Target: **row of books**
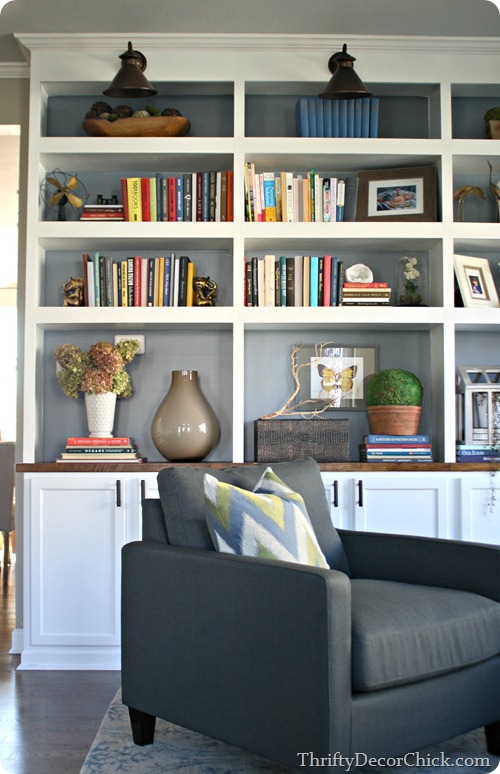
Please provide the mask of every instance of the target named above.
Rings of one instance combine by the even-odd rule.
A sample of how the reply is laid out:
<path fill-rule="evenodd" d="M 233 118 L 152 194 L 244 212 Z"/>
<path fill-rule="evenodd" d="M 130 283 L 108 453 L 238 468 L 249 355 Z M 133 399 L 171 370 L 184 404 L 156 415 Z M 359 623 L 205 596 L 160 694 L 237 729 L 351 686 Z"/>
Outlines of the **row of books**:
<path fill-rule="evenodd" d="M 175 222 L 234 221 L 234 175 L 233 170 L 216 171 L 212 170 L 176 175 L 169 175 L 158 173 L 151 177 L 139 177 L 121 178 L 123 217 L 124 221 L 139 222 L 155 222 L 162 221 Z M 101 215 L 106 212 L 106 208 L 101 207 Z"/>
<path fill-rule="evenodd" d="M 150 258 L 134 256 L 123 259 L 116 259 L 96 253 L 83 253 L 84 305 L 94 307 L 190 306 L 194 304 L 193 280 L 196 274 L 196 266 L 188 256 L 178 256 L 174 252 L 163 257 Z"/>
<path fill-rule="evenodd" d="M 317 137 L 334 138 L 338 137 L 361 138 L 378 138 L 379 97 L 372 97 L 328 100 L 317 97 L 299 97 L 295 106 L 296 118 L 296 129 L 298 137 Z"/>
<path fill-rule="evenodd" d="M 364 436 L 363 443 L 359 445 L 359 456 L 361 462 L 406 462 L 411 463 L 420 462 L 432 462 L 432 447 L 428 435 L 423 434 L 407 435 L 384 435 L 373 434 Z"/>
<path fill-rule="evenodd" d="M 456 447 L 456 462 L 469 462 L 474 463 L 485 462 L 500 462 L 500 449 L 496 448 L 491 445 L 485 444 L 476 444 L 468 445 L 461 442 L 457 442 Z"/>
<path fill-rule="evenodd" d="M 77 463 L 88 462 L 92 463 L 99 462 L 110 463 L 115 462 L 124 463 L 143 463 L 143 459 L 140 455 L 137 446 L 131 437 L 68 437 L 65 449 L 56 461 L 60 463 Z"/>
<path fill-rule="evenodd" d="M 354 221 L 355 217 L 358 182 L 357 176 L 349 178 L 320 174 L 311 169 L 302 174 L 286 171 L 257 173 L 253 162 L 246 162 L 244 167 L 245 185 L 245 218 L 247 222 L 329 222 Z"/>
<path fill-rule="evenodd" d="M 262 258 L 254 257 L 245 260 L 245 275 L 244 302 L 246 306 L 274 307 L 295 306 L 307 306 L 390 305 L 391 291 L 386 282 L 360 283 L 344 281 L 344 261 L 334 256 L 278 256 L 270 253 Z"/>

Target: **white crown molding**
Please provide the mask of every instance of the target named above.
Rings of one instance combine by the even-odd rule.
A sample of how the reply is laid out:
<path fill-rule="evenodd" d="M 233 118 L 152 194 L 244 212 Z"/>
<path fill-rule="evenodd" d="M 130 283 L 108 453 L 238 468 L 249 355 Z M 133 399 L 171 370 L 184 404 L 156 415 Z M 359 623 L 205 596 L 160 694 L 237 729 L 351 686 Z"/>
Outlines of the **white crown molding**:
<path fill-rule="evenodd" d="M 20 63 L 14 62 L 10 63 L 6 62 L 7 63 L 0 63 L 0 79 L 29 79 L 30 75 L 30 69 L 28 63 Z"/>
<path fill-rule="evenodd" d="M 135 48 L 150 51 L 154 49 L 184 50 L 191 49 L 199 51 L 220 50 L 234 51 L 271 49 L 280 50 L 323 50 L 330 52 L 341 49 L 343 44 L 356 51 L 386 51 L 389 56 L 397 51 L 432 53 L 456 52 L 486 54 L 498 54 L 500 50 L 500 39 L 496 37 L 456 37 L 381 35 L 314 35 L 292 34 L 279 35 L 273 34 L 190 34 L 124 33 L 116 34 L 100 33 L 76 34 L 54 33 L 13 33 L 28 62 L 31 51 L 46 50 L 61 50 L 82 51 L 106 49 L 111 52 L 115 50 L 125 51 L 127 42 L 131 40 Z"/>

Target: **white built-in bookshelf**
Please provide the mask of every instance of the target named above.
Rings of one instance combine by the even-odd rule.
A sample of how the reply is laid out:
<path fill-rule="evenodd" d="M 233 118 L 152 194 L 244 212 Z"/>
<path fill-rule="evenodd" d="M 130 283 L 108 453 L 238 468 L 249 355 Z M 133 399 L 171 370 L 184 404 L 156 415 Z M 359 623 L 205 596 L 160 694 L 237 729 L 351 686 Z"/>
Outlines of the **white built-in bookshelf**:
<path fill-rule="evenodd" d="M 379 344 L 380 368 L 401 367 L 418 373 L 425 391 L 421 431 L 432 435 L 435 461 L 453 463 L 455 450 L 455 371 L 458 364 L 487 364 L 498 355 L 499 309 L 454 308 L 453 252 L 488 258 L 498 288 L 500 284 L 500 227 L 495 221 L 495 202 L 488 192 L 488 159 L 500 179 L 500 143 L 483 138 L 483 113 L 500 102 L 500 86 L 496 83 L 500 53 L 497 39 L 346 36 L 146 35 L 132 36 L 133 45 L 148 56 L 147 76 L 160 93 L 149 102 L 176 107 L 192 121 L 189 136 L 174 138 L 103 138 L 86 136 L 81 125 L 86 112 L 113 78 L 128 36 L 20 35 L 18 40 L 32 56 L 25 343 L 25 378 L 23 460 L 28 463 L 54 461 L 68 435 L 85 432 L 84 408 L 64 396 L 55 379 L 53 349 L 65 340 L 86 345 L 117 333 L 146 334 L 146 354 L 131 365 L 135 397 L 118 405 L 116 433 L 135 436 L 141 450 L 150 460 L 160 460 L 150 438 L 150 422 L 176 368 L 193 368 L 199 371 L 201 385 L 221 421 L 221 439 L 208 460 L 254 460 L 253 421 L 282 405 L 291 391 L 290 354 L 292 344 L 331 340 L 348 343 Z M 348 176 L 361 170 L 435 165 L 437 172 L 437 222 L 246 223 L 244 213 L 244 164 L 250 160 L 258 170 L 316 170 Z M 393 265 L 400 255 L 418 253 L 428 257 L 431 284 L 429 307 L 249 308 L 244 305 L 244 259 L 266 255 L 334 254 L 349 264 L 368 263 L 378 279 L 393 281 Z M 91 196 L 118 194 L 121 176 L 153 175 L 157 172 L 186 173 L 201 169 L 234 169 L 234 223 L 130 223 L 56 222 L 40 203 L 39 186 L 45 175 L 55 168 L 79 173 Z M 217 305 L 212 308 L 63 308 L 60 284 L 81 272 L 81 254 L 92 250 L 118 258 L 136 254 L 156 256 L 175 251 L 191 256 L 200 274 L 209 274 L 220 285 Z M 356 59 L 356 72 L 380 99 L 379 138 L 297 138 L 294 112 L 297 96 L 318 94 L 328 79 L 327 58 L 345 42 Z M 466 200 L 466 222 L 457 222 L 452 191 L 464 184 L 480 185 L 487 193 L 487 202 Z M 368 426 L 366 413 L 339 412 L 350 420 L 351 460 L 357 461 L 357 445 Z"/>
<path fill-rule="evenodd" d="M 357 447 L 369 427 L 366 411 L 338 411 L 330 416 L 349 420 L 350 463 L 322 466 L 333 521 L 340 527 L 498 542 L 499 508 L 491 503 L 495 484 L 486 465 L 455 465 L 455 377 L 457 365 L 498 365 L 500 308 L 455 308 L 453 253 L 487 258 L 499 291 L 500 225 L 495 222 L 495 200 L 467 199 L 465 222 L 457 222 L 452 192 L 465 184 L 488 188 L 488 159 L 500 180 L 500 142 L 484 139 L 482 116 L 487 109 L 500 104 L 500 47 L 498 39 L 276 35 L 18 35 L 31 60 L 31 80 L 25 312 L 23 424 L 19 470 L 24 473 L 24 550 L 19 562 L 25 592 L 18 617 L 25 627 L 15 632 L 14 650 L 22 651 L 21 669 L 117 669 L 120 664 L 120 548 L 141 535 L 141 497 L 157 495 L 156 474 L 162 463 L 151 441 L 150 426 L 157 407 L 169 386 L 171 370 L 196 369 L 204 392 L 221 422 L 220 440 L 206 461 L 216 464 L 254 460 L 253 421 L 283 405 L 293 389 L 289 359 L 293 344 L 332 341 L 347 345 L 379 345 L 379 368 L 399 367 L 417 373 L 425 389 L 420 431 L 432 437 L 435 465 L 361 465 Z M 257 172 L 309 170 L 350 177 L 360 170 L 435 166 L 437 175 L 437 218 L 436 222 L 245 223 L 244 162 L 254 162 Z M 244 304 L 244 259 L 268 255 L 337 255 L 347 266 L 362 262 L 371 267 L 377 280 L 393 281 L 393 266 L 401 255 L 420 254 L 428 260 L 431 285 L 427 307 L 249 307 Z M 234 169 L 234 222 L 57 222 L 40 200 L 40 183 L 54 168 L 78 174 L 92 197 L 119 195 L 121 177 Z M 65 341 L 87 347 L 118 334 L 144 334 L 146 349 L 129 367 L 136 394 L 118 404 L 114 434 L 133 436 L 150 465 L 55 465 L 68 436 L 88 434 L 83 399 L 71 400 L 62 393 L 55 376 L 54 349 Z M 199 274 L 210 275 L 220 286 L 216 307 L 62 307 L 61 284 L 82 273 L 82 253 L 93 251 L 119 259 L 135 255 L 156 257 L 174 252 L 192 257 Z M 128 40 L 148 58 L 147 76 L 160 93 L 147 102 L 178 108 L 193 124 L 189 136 L 176 138 L 100 138 L 85 135 L 82 118 L 113 78 Z M 380 99 L 379 138 L 303 139 L 295 135 L 295 103 L 299 96 L 316 96 L 330 77 L 326 62 L 345 42 L 356 61 L 356 72 Z"/>

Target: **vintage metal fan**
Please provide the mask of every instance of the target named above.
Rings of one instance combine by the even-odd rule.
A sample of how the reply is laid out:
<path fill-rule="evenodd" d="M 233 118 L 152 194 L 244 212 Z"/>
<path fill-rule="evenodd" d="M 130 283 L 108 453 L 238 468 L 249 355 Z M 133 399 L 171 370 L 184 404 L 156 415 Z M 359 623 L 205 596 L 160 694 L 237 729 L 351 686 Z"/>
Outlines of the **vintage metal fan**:
<path fill-rule="evenodd" d="M 74 211 L 77 212 L 82 209 L 88 198 L 88 193 L 82 181 L 74 174 L 65 172 L 57 168 L 47 175 L 43 181 L 40 188 L 42 199 L 51 209 L 57 210 L 57 220 L 62 221 L 66 220 L 66 213 L 65 208 L 69 204 Z"/>

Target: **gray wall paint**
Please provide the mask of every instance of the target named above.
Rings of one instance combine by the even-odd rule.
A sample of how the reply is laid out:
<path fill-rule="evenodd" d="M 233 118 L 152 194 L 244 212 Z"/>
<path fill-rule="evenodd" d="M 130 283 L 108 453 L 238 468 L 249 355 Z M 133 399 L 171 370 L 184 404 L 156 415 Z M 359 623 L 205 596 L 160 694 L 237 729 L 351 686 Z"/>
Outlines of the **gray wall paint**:
<path fill-rule="evenodd" d="M 144 0 L 137 2 L 118 0 L 88 0 L 80 3 L 55 0 L 12 0 L 4 8 L 0 16 L 0 61 L 22 61 L 22 56 L 12 36 L 13 32 L 138 32 L 209 32 L 337 34 L 398 34 L 449 36 L 493 36 L 500 34 L 500 13 L 491 0 L 308 0 L 251 0 Z"/>

